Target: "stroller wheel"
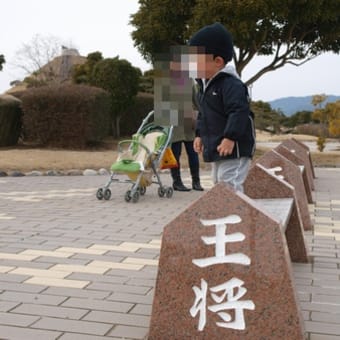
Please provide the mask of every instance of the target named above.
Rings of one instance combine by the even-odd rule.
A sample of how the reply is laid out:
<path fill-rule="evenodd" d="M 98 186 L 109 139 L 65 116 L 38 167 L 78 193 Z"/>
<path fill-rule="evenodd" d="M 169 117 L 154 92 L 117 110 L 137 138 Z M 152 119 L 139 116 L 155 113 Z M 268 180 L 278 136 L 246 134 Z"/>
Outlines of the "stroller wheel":
<path fill-rule="evenodd" d="M 97 190 L 96 196 L 98 200 L 102 200 L 104 197 L 103 190 L 104 189 L 100 188 Z"/>
<path fill-rule="evenodd" d="M 105 200 L 109 200 L 111 196 L 111 190 L 108 188 L 104 190 L 103 195 L 103 196 Z"/>
<path fill-rule="evenodd" d="M 129 190 L 125 193 L 125 197 L 124 197 L 126 202 L 130 202 L 131 198 L 132 198 L 131 195 L 131 191 Z"/>
<path fill-rule="evenodd" d="M 158 189 L 158 193 L 159 197 L 162 197 L 160 198 L 164 197 L 164 196 L 166 192 L 164 188 L 165 187 L 159 187 Z"/>
<path fill-rule="evenodd" d="M 137 203 L 139 199 L 140 195 L 139 191 L 138 191 L 134 192 L 134 193 L 132 197 L 132 201 L 133 203 Z"/>
<path fill-rule="evenodd" d="M 144 186 L 142 186 L 141 188 L 140 186 L 139 193 L 140 191 L 140 195 L 145 195 L 146 191 L 146 187 Z"/>
<path fill-rule="evenodd" d="M 171 198 L 173 195 L 173 188 L 169 187 L 167 188 L 166 189 L 166 193 L 165 193 L 167 198 Z"/>

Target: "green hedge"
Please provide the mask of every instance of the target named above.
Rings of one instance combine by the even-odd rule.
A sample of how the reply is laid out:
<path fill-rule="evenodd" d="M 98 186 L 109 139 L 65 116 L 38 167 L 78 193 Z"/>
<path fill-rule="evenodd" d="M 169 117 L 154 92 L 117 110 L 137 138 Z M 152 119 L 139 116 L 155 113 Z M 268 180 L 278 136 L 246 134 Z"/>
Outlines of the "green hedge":
<path fill-rule="evenodd" d="M 44 146 L 51 146 L 77 148 L 83 148 L 92 143 L 96 143 L 102 141 L 108 134 L 110 126 L 110 99 L 108 93 L 101 89 L 84 85 L 56 85 L 29 89 L 19 97 L 22 99 L 24 141 L 31 142 Z"/>
<path fill-rule="evenodd" d="M 21 132 L 22 122 L 21 124 L 22 111 L 20 106 L 21 104 L 20 100 L 10 95 L 2 95 L 0 98 L 0 146 L 12 146 L 17 144 Z"/>

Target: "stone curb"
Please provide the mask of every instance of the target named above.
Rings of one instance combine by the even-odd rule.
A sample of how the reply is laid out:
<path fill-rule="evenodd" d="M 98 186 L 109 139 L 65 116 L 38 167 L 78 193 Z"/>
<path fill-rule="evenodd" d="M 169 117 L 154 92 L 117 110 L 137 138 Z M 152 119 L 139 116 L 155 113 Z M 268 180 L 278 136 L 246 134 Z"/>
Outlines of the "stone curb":
<path fill-rule="evenodd" d="M 33 177 L 40 176 L 78 176 L 85 175 L 83 176 L 104 175 L 108 175 L 111 173 L 106 169 L 102 168 L 97 171 L 92 169 L 88 169 L 82 170 L 77 169 L 65 170 L 66 171 L 55 170 L 41 171 L 35 170 L 28 172 L 23 172 L 19 170 L 10 171 L 6 172 L 0 170 L 0 177 L 18 177 L 29 176 Z"/>
<path fill-rule="evenodd" d="M 29 177 L 46 176 L 94 176 L 98 175 L 107 176 L 111 175 L 110 171 L 104 168 L 97 170 L 91 169 L 87 169 L 83 170 L 77 169 L 63 170 L 65 171 L 57 170 L 53 170 L 41 171 L 35 170 L 28 172 L 24 172 L 17 170 L 7 172 L 0 170 L 0 177 L 22 177 L 27 176 Z M 161 173 L 168 173 L 170 170 L 161 170 Z"/>

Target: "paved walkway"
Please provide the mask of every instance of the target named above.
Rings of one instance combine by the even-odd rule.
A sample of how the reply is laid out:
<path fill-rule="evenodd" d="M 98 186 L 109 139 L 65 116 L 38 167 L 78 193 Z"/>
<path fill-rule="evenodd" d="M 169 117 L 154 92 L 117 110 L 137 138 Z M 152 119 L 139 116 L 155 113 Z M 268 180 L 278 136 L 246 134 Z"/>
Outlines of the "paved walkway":
<path fill-rule="evenodd" d="M 77 177 L 42 177 L 0 178 L 0 339 L 72 339 L 83 340 L 94 339 L 143 339 L 147 337 L 162 231 L 163 227 L 203 193 L 199 192 L 175 193 L 172 199 L 158 198 L 156 185 L 147 188 L 147 192 L 137 204 L 124 202 L 124 193 L 128 188 L 127 184 L 113 183 L 112 188 L 112 197 L 110 201 L 98 201 L 95 197 L 96 189 L 105 183 L 108 178 L 100 176 L 81 176 Z M 294 274 L 308 333 L 309 340 L 327 340 L 340 339 L 340 169 L 316 169 L 315 205 L 310 205 L 312 217 L 315 222 L 315 231 L 306 235 L 313 260 L 311 264 L 293 264 Z M 209 173 L 204 173 L 202 177 L 203 186 L 207 188 L 211 186 Z M 165 174 L 161 177 L 169 184 L 169 175 Z M 190 181 L 186 172 L 186 180 Z"/>

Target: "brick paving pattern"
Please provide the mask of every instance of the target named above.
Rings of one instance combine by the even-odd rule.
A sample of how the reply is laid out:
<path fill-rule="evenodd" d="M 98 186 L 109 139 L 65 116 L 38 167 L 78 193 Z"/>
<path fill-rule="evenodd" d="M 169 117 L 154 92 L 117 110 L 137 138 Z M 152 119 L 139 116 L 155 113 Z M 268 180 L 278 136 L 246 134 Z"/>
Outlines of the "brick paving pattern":
<path fill-rule="evenodd" d="M 294 274 L 296 285 L 305 322 L 305 327 L 310 340 L 331 340 L 340 339 L 340 168 L 316 168 L 315 191 L 313 192 L 314 200 L 314 204 L 309 206 L 312 219 L 314 223 L 314 231 L 305 232 L 306 239 L 309 247 L 309 253 L 311 256 L 311 263 L 307 264 L 293 264 Z"/>
<path fill-rule="evenodd" d="M 77 176 L 45 177 L 0 178 L 0 339 L 60 339 L 64 340 L 77 339 L 143 339 L 147 337 L 163 227 L 201 195 L 201 192 L 175 193 L 172 199 L 158 197 L 156 184 L 148 187 L 145 196 L 141 196 L 138 203 L 125 203 L 124 196 L 129 184 L 113 183 L 111 201 L 98 201 L 95 196 L 96 189 L 107 182 L 105 176 Z M 313 261 L 308 264 L 293 264 L 294 274 L 309 340 L 327 340 L 340 339 L 340 169 L 321 169 L 316 169 L 315 191 L 314 196 L 315 204 L 310 205 L 310 212 L 315 225 L 314 231 L 305 233 Z M 202 183 L 207 189 L 211 186 L 209 173 L 203 172 Z M 163 173 L 162 178 L 166 184 L 170 185 L 170 176 Z M 190 184 L 189 174 L 185 172 L 185 183 Z"/>

